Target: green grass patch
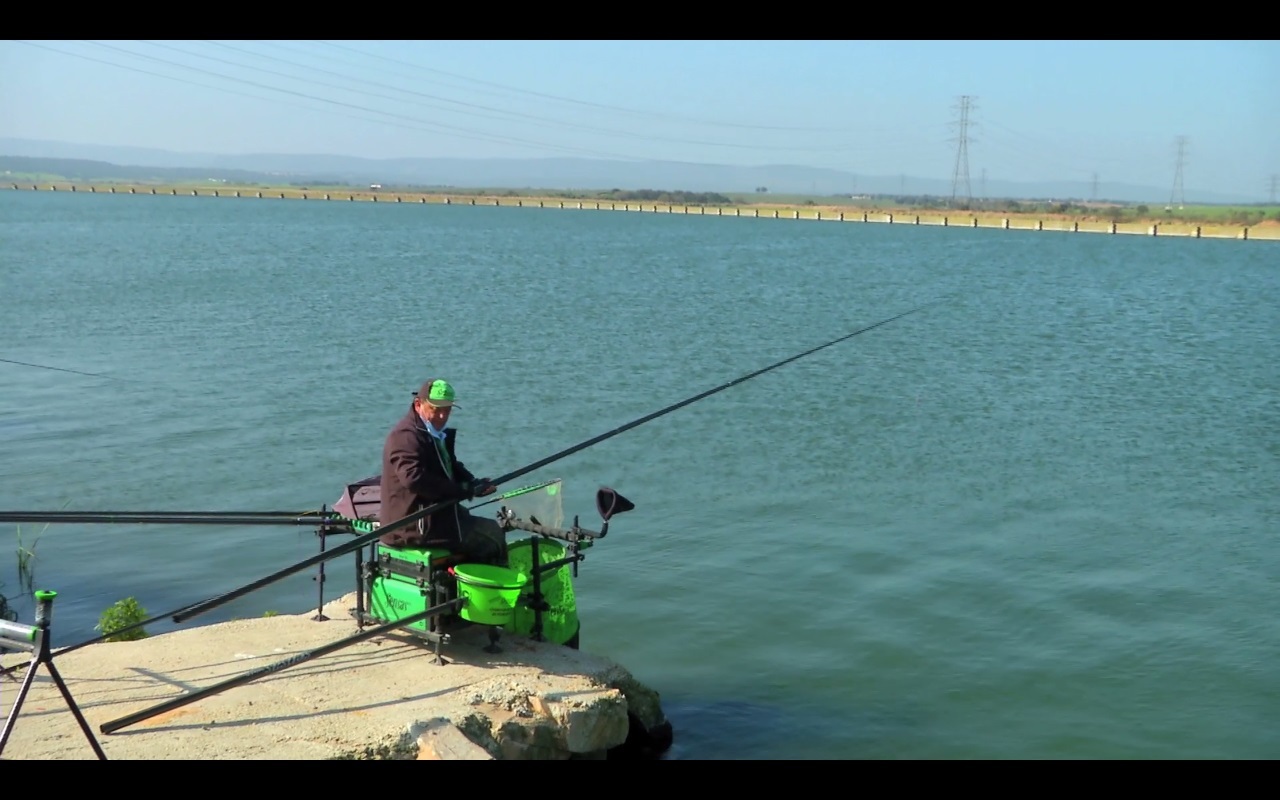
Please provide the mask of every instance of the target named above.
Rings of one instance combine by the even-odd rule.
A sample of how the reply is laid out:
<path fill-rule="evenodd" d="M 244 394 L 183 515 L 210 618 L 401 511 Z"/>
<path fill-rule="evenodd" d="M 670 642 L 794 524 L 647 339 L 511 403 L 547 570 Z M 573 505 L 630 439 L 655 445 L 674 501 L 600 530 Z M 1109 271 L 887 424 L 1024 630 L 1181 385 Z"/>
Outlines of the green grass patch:
<path fill-rule="evenodd" d="M 6 173 L 2 176 L 4 180 L 10 183 L 46 183 L 67 182 L 66 178 L 62 176 L 46 173 L 16 172 Z"/>
<path fill-rule="evenodd" d="M 1253 224 L 1265 220 L 1280 220 L 1280 205 L 1260 205 L 1194 205 L 1157 208 L 1151 210 L 1157 214 L 1162 214 L 1167 219 L 1224 224 Z"/>
<path fill-rule="evenodd" d="M 135 626 L 147 619 L 147 612 L 133 596 L 117 602 L 102 612 L 96 629 L 105 636 L 104 641 L 109 642 L 132 641 L 145 638 L 149 635 L 143 628 Z"/>

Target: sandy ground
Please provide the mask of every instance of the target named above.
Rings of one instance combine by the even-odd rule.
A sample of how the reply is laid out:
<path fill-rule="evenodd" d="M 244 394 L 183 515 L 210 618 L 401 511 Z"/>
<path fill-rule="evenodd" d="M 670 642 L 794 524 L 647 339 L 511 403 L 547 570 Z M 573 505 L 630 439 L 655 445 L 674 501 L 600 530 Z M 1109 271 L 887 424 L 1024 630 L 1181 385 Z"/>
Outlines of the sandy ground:
<path fill-rule="evenodd" d="M 622 744 L 627 734 L 627 699 L 615 686 L 634 682 L 621 666 L 574 649 L 503 633 L 500 653 L 489 653 L 488 627 L 470 626 L 441 648 L 446 664 L 435 663 L 434 645 L 404 634 L 388 633 L 274 672 L 262 669 L 356 634 L 353 594 L 325 606 L 326 621 L 312 621 L 313 613 L 227 622 L 163 634 L 132 642 L 93 644 L 52 659 L 108 759 L 343 759 L 372 750 L 402 748 L 442 722 L 465 728 L 491 747 L 461 758 L 564 758 Z M 14 723 L 1 760 L 95 759 L 96 755 L 45 667 L 41 665 Z M 257 670 L 263 675 L 105 734 L 98 727 Z M 0 678 L 0 705 L 7 718 L 19 691 L 18 675 Z M 512 723 L 550 727 L 538 736 L 501 733 Z M 0 657 L 4 666 L 30 663 L 31 654 L 16 652 Z"/>

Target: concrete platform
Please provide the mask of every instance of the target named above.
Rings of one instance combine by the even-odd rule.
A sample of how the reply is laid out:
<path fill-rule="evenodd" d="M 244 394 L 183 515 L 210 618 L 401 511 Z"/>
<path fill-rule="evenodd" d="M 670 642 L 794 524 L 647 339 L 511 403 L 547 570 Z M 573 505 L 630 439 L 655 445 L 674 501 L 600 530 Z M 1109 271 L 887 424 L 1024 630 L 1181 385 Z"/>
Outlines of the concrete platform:
<path fill-rule="evenodd" d="M 499 640 L 500 653 L 487 653 L 488 628 L 473 625 L 460 631 L 441 649 L 445 664 L 435 663 L 434 645 L 400 632 L 383 634 L 261 676 L 106 734 L 99 726 L 357 634 L 354 593 L 324 606 L 328 621 L 312 621 L 313 613 L 227 622 L 162 634 L 131 642 L 93 644 L 52 659 L 108 759 L 138 760 L 191 759 L 331 759 L 552 760 L 659 755 L 671 742 L 657 692 L 642 685 L 622 666 L 582 651 L 504 633 Z M 54 760 L 98 758 L 44 665 L 39 666 L 0 760 Z M 0 723 L 10 715 L 26 669 L 0 679 Z M 29 663 L 31 654 L 18 652 L 0 657 L 3 667 Z"/>

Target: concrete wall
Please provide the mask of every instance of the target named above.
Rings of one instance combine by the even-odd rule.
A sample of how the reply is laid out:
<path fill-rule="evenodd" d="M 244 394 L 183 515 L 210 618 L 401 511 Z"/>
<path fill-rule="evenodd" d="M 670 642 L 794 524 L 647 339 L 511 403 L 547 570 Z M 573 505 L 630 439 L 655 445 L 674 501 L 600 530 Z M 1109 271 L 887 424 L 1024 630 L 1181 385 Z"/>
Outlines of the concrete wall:
<path fill-rule="evenodd" d="M 948 214 L 924 212 L 905 217 L 906 223 L 914 225 L 1081 233 L 1086 232 L 1122 235 L 1169 236 L 1192 238 L 1225 238 L 1247 240 L 1280 240 L 1280 230 L 1254 230 L 1238 225 L 1209 225 L 1186 223 L 1117 223 L 1113 222 L 1001 217 L 996 215 Z M 891 212 L 856 210 L 834 212 L 817 209 L 805 210 L 788 207 L 770 208 L 750 207 L 744 215 L 742 207 L 733 207 L 729 214 L 725 208 L 700 206 L 622 203 L 574 200 L 568 207 L 564 201 L 558 201 L 558 208 L 633 211 L 761 218 L 894 224 L 904 222 Z M 454 204 L 449 196 L 416 194 L 394 195 L 376 191 L 359 191 L 341 195 L 322 194 L 325 201 L 335 200 L 379 202 L 379 197 L 401 203 L 407 197 L 421 204 Z M 10 190 L 61 191 L 117 194 L 117 186 L 96 187 L 65 183 L 39 184 L 9 183 Z M 501 198 L 480 198 L 484 204 L 496 206 L 533 207 L 532 199 L 526 206 L 525 198 L 509 198 L 504 205 Z M 231 193 L 222 190 L 193 188 L 181 191 L 192 196 L 231 197 Z M 312 199 L 312 194 L 299 189 L 273 192 L 277 199 Z M 157 194 L 156 187 L 129 186 L 126 192 Z M 235 189 L 234 197 L 264 197 L 263 191 L 243 192 Z M 179 195 L 179 189 L 170 187 L 160 191 L 173 196 Z M 546 208 L 545 200 L 537 200 L 536 207 Z M 475 206 L 477 198 L 468 197 L 467 204 Z"/>

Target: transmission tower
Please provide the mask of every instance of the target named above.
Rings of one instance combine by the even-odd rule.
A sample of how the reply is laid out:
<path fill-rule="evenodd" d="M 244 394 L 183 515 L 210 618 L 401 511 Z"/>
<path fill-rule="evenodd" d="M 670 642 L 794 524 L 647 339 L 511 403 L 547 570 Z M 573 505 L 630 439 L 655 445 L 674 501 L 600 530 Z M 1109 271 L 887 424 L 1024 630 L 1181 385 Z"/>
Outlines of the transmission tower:
<path fill-rule="evenodd" d="M 986 179 L 986 168 L 984 167 L 981 172 L 980 187 L 980 195 L 984 200 L 987 196 Z"/>
<path fill-rule="evenodd" d="M 1177 205 L 1180 209 L 1186 204 L 1183 189 L 1183 169 L 1185 160 L 1187 140 L 1187 136 L 1178 136 L 1176 140 L 1177 154 L 1173 189 L 1171 195 L 1170 206 Z"/>
<path fill-rule="evenodd" d="M 970 111 L 972 110 L 974 97 L 969 96 L 961 96 L 958 109 L 959 113 L 958 125 L 959 129 L 957 155 L 953 174 L 952 203 L 961 195 L 968 204 L 972 202 L 972 194 L 969 180 L 968 161 L 968 147 L 969 139 L 968 132 Z"/>
<path fill-rule="evenodd" d="M 1275 204 L 1277 200 L 1277 187 L 1280 182 L 1280 176 L 1273 174 L 1270 178 L 1270 203 Z"/>
<path fill-rule="evenodd" d="M 1097 201 L 1098 197 L 1098 177 L 1097 173 L 1093 173 L 1091 185 L 1091 200 Z"/>

